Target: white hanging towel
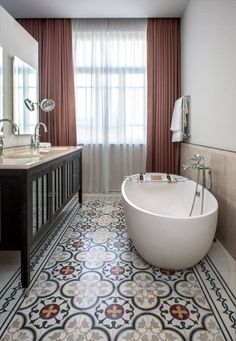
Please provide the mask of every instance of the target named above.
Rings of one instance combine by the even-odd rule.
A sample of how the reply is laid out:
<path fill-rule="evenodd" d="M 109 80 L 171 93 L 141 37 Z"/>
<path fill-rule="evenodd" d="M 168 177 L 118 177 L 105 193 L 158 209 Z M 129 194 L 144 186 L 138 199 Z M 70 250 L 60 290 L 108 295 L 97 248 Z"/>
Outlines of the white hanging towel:
<path fill-rule="evenodd" d="M 176 99 L 172 116 L 172 120 L 170 129 L 172 132 L 172 142 L 179 142 L 183 141 L 184 131 L 185 127 L 187 127 L 187 115 L 189 111 L 188 110 L 188 103 L 186 97 L 183 96 L 177 100 Z"/>

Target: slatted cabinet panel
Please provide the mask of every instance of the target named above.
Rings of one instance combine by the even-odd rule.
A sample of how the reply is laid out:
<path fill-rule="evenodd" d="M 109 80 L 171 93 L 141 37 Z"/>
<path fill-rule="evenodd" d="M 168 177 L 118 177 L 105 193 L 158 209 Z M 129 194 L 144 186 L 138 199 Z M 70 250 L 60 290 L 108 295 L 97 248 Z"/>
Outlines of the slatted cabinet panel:
<path fill-rule="evenodd" d="M 65 169 L 65 197 L 66 199 L 69 198 L 74 191 L 74 183 L 73 181 L 75 168 L 74 170 L 74 159 L 72 159 L 68 161 L 65 164 L 64 171 Z"/>
<path fill-rule="evenodd" d="M 39 231 L 41 227 L 45 225 L 49 220 L 49 215 L 48 198 L 50 195 L 48 189 L 48 180 L 49 174 L 45 174 L 32 181 L 32 226 L 33 236 Z"/>
<path fill-rule="evenodd" d="M 63 187 L 63 167 L 61 166 L 58 167 L 52 170 L 52 191 L 50 194 L 50 195 L 52 202 L 52 214 L 54 215 L 58 210 L 61 206 L 63 202 L 63 196 L 64 192 Z"/>

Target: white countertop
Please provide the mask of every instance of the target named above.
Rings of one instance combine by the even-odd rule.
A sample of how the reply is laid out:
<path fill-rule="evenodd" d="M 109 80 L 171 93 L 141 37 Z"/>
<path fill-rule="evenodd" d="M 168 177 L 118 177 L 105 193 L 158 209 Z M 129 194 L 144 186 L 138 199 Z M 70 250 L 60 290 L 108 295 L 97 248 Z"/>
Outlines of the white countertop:
<path fill-rule="evenodd" d="M 31 149 L 28 147 L 23 148 L 5 149 L 3 154 L 0 158 L 0 169 L 29 169 L 31 168 L 60 157 L 71 153 L 75 151 L 80 150 L 84 147 L 80 146 L 71 146 L 67 147 L 63 146 L 59 146 L 57 147 L 43 148 L 35 149 Z"/>

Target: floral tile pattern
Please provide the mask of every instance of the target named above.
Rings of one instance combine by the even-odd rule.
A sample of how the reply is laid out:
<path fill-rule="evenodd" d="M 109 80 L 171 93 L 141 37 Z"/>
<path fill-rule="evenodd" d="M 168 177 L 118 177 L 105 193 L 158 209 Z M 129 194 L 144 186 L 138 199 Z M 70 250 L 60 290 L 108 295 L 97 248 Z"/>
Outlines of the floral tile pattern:
<path fill-rule="evenodd" d="M 138 308 L 145 310 L 149 310 L 154 308 L 158 306 L 160 298 L 169 296 L 171 289 L 168 283 L 155 279 L 155 277 L 148 273 L 144 272 L 138 272 L 133 275 L 130 280 L 124 281 L 119 285 L 119 291 L 124 297 L 128 297 L 132 298 L 133 304 Z"/>
<path fill-rule="evenodd" d="M 210 271 L 211 264 L 206 258 L 194 268 L 178 271 L 167 269 L 160 269 L 149 264 L 140 257 L 129 238 L 124 218 L 122 201 L 119 197 L 109 198 L 103 197 L 85 200 L 82 206 L 73 201 L 53 236 L 32 260 L 32 281 L 28 297 L 24 297 L 19 282 L 6 289 L 0 308 L 0 340 L 5 341 L 54 341 L 77 341 L 81 340 L 118 341 L 144 341 L 173 340 L 213 341 L 234 340 L 235 325 L 234 302 L 231 293 L 223 288 L 222 283 L 218 278 L 215 271 Z"/>
<path fill-rule="evenodd" d="M 69 281 L 62 287 L 61 292 L 65 297 L 71 298 L 71 304 L 76 308 L 81 310 L 85 310 L 90 308 L 94 306 L 98 302 L 100 298 L 106 297 L 111 295 L 114 290 L 114 286 L 113 283 L 107 280 L 103 280 L 101 275 L 96 272 L 87 272 L 82 274 L 78 280 Z"/>

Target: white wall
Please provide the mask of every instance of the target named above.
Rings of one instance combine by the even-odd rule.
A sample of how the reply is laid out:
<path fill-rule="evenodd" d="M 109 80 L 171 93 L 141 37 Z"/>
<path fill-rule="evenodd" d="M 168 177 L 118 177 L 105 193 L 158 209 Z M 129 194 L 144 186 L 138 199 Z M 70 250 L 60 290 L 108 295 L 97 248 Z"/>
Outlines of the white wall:
<path fill-rule="evenodd" d="M 18 57 L 33 67 L 38 70 L 38 43 L 29 33 L 25 31 L 21 25 L 19 24 L 0 6 L 0 44 L 3 48 L 3 83 L 3 106 L 4 118 L 8 118 L 13 119 L 12 115 L 13 109 L 13 94 L 12 77 L 13 73 L 12 68 L 14 55 Z M 30 142 L 30 136 L 15 136 L 12 132 L 10 125 L 4 123 L 4 135 L 7 137 L 3 140 L 6 147 L 26 144 Z"/>
<path fill-rule="evenodd" d="M 182 95 L 190 95 L 190 127 L 191 137 L 188 142 L 201 145 L 236 151 L 236 0 L 190 0 L 182 19 Z"/>

